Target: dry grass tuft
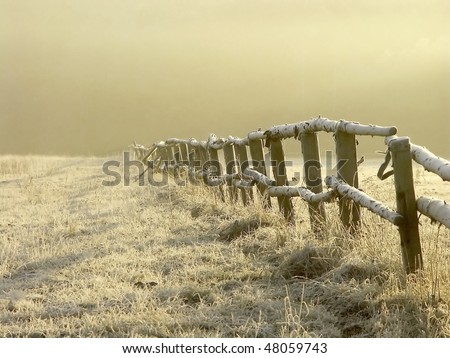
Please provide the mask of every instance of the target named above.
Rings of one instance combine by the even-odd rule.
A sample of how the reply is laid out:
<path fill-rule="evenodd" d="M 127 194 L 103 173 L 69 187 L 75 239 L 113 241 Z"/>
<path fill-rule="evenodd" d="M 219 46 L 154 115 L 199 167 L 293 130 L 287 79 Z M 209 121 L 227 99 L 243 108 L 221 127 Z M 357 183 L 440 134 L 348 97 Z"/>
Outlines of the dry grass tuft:
<path fill-rule="evenodd" d="M 260 219 L 246 218 L 248 219 L 244 219 L 236 220 L 233 222 L 220 229 L 218 233 L 218 240 L 225 241 L 231 241 L 242 236 L 247 235 L 253 232 L 260 227 L 269 225 L 269 222 L 265 221 L 261 221 Z"/>
<path fill-rule="evenodd" d="M 295 278 L 308 279 L 314 279 L 319 278 L 331 270 L 335 266 L 339 259 L 335 254 L 332 249 L 325 247 L 315 247 L 307 246 L 302 249 L 292 253 L 283 261 L 278 269 L 278 274 L 285 279 Z"/>

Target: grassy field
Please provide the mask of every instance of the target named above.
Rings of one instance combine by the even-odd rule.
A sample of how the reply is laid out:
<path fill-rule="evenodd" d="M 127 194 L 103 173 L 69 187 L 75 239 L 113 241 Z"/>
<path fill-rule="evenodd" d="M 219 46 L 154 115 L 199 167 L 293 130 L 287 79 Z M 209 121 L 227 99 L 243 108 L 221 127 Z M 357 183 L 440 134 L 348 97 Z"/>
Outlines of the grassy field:
<path fill-rule="evenodd" d="M 295 199 L 297 218 L 295 226 L 286 226 L 277 211 L 265 212 L 257 205 L 250 208 L 225 204 L 217 200 L 210 189 L 198 186 L 180 187 L 173 184 L 163 187 L 133 185 L 109 187 L 101 185 L 105 177 L 101 169 L 104 158 L 21 157 L 3 156 L 0 160 L 0 337 L 450 337 L 450 233 L 446 228 L 431 224 L 429 219 L 420 217 L 425 270 L 419 277 L 406 278 L 403 271 L 397 230 L 390 224 L 364 210 L 363 227 L 357 237 L 350 237 L 339 229 L 336 204 L 326 204 L 329 225 L 327 237 L 318 241 L 310 232 L 306 203 Z M 375 178 L 376 168 L 362 164 L 360 185 L 367 193 L 393 207 L 395 203 L 392 179 L 382 182 Z M 417 167 L 414 171 L 418 196 L 424 194 L 450 200 L 449 187 Z M 241 223 L 253 223 L 256 218 L 261 225 L 236 235 L 227 235 Z"/>

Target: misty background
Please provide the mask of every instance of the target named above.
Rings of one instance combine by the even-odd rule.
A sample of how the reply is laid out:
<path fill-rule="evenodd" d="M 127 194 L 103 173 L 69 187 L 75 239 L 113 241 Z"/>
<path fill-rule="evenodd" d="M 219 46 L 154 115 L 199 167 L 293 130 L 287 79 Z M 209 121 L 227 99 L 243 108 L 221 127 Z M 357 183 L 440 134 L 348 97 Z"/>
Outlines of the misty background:
<path fill-rule="evenodd" d="M 243 136 L 250 131 L 275 125 L 307 120 L 320 114 L 331 119 L 344 119 L 368 124 L 397 125 L 400 135 L 409 135 L 416 144 L 424 145 L 439 155 L 450 156 L 450 4 L 448 0 L 409 1 L 397 0 L 188 0 L 0 0 L 0 154 L 105 155 L 121 151 L 134 140 L 145 145 L 171 137 L 206 139 L 210 131 L 222 136 Z M 360 139 L 367 156 L 384 149 L 383 139 Z M 323 135 L 322 150 L 333 149 L 330 135 Z M 292 140 L 287 150 L 295 150 L 300 145 Z"/>

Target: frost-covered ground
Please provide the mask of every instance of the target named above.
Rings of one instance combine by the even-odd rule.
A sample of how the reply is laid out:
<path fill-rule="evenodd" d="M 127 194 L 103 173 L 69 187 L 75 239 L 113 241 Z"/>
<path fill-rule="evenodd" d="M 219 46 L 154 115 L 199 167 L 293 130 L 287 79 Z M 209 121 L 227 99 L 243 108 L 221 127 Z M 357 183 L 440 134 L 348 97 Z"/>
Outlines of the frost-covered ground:
<path fill-rule="evenodd" d="M 327 204 L 328 232 L 326 239 L 318 240 L 311 234 L 306 204 L 295 198 L 296 226 L 287 226 L 276 210 L 267 213 L 257 205 L 246 207 L 222 203 L 211 190 L 198 186 L 180 187 L 173 184 L 163 187 L 103 186 L 104 175 L 101 168 L 105 158 L 20 157 L 0 156 L 0 336 L 9 337 L 449 337 L 450 264 L 449 230 L 431 224 L 429 219 L 420 217 L 425 270 L 422 276 L 406 279 L 403 272 L 397 231 L 391 224 L 365 211 L 363 217 L 363 228 L 357 237 L 349 237 L 338 228 L 336 204 Z M 360 185 L 367 193 L 394 208 L 395 202 L 392 179 L 381 182 L 376 178 L 377 164 L 367 161 L 361 165 Z M 416 193 L 450 200 L 450 187 L 436 177 L 415 166 Z"/>

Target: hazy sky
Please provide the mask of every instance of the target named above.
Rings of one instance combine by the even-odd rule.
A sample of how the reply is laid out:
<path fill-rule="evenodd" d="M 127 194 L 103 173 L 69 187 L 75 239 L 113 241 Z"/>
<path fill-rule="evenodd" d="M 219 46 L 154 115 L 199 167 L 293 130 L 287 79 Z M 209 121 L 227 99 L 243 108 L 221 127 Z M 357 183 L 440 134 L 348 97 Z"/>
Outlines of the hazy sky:
<path fill-rule="evenodd" d="M 345 119 L 381 125 L 397 125 L 400 135 L 410 135 L 414 141 L 442 155 L 450 155 L 450 1 L 341 0 L 5 0 L 0 0 L 0 153 L 79 154 L 106 154 L 120 151 L 134 140 L 147 145 L 172 136 L 205 139 L 211 131 L 220 136 L 242 136 L 252 130 L 309 119 L 319 114 L 334 119 Z M 370 140 L 370 150 L 383 149 L 382 140 Z"/>

